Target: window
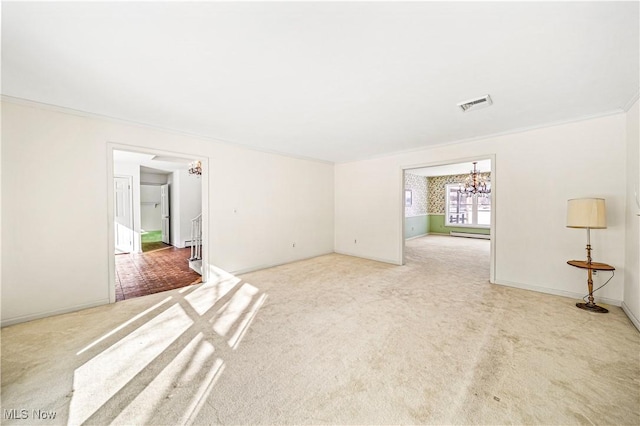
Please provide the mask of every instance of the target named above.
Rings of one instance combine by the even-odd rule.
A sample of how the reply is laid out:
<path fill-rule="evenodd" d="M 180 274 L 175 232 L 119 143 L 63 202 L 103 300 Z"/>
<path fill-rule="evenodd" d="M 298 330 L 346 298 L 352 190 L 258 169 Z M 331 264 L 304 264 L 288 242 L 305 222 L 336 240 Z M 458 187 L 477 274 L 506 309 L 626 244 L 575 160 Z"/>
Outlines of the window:
<path fill-rule="evenodd" d="M 491 218 L 491 194 L 471 196 L 473 195 L 458 194 L 458 190 L 461 184 L 446 184 L 446 203 L 445 226 L 460 226 L 486 228 L 490 228 Z"/>
<path fill-rule="evenodd" d="M 412 205 L 412 191 L 410 190 L 405 190 L 405 207 L 411 207 Z"/>

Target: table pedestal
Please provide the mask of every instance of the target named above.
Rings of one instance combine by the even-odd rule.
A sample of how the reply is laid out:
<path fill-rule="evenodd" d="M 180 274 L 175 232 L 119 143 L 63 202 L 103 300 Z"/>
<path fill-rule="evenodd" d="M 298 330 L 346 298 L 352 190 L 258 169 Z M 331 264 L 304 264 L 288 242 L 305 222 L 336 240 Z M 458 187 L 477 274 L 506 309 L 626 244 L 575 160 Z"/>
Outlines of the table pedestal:
<path fill-rule="evenodd" d="M 566 263 L 572 266 L 584 269 L 587 269 L 588 273 L 588 280 L 587 280 L 589 295 L 587 303 L 576 303 L 576 306 L 581 309 L 599 313 L 608 313 L 607 309 L 595 304 L 593 296 L 593 288 L 592 271 L 596 270 L 607 271 L 612 271 L 616 269 L 612 266 L 602 263 L 587 261 L 571 260 Z"/>

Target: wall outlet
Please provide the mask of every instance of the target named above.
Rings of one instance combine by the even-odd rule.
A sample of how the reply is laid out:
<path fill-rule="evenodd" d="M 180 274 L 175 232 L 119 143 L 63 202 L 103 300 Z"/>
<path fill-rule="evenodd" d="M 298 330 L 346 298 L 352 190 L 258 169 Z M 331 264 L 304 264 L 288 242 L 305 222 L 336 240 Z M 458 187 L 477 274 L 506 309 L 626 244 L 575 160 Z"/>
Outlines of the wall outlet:
<path fill-rule="evenodd" d="M 592 270 L 592 275 L 596 276 L 597 274 L 597 270 Z"/>

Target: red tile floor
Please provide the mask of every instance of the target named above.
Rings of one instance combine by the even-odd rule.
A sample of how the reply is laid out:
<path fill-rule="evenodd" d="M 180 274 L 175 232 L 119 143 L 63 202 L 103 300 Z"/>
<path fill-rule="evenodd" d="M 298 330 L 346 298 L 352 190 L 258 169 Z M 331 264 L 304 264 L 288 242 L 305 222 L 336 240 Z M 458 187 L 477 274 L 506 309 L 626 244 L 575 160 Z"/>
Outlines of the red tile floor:
<path fill-rule="evenodd" d="M 119 254 L 115 256 L 116 272 L 116 300 L 118 301 L 183 287 L 201 282 L 201 276 L 189 268 L 188 261 L 190 254 L 190 248 L 181 249 L 169 246 L 166 248 L 144 253 L 137 253 Z"/>

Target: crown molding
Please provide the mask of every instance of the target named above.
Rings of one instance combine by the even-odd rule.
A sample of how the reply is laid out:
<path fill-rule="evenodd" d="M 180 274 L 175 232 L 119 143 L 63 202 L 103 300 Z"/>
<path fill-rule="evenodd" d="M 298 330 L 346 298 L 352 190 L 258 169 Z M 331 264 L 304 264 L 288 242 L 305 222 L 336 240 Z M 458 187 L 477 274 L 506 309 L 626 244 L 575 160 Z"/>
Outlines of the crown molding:
<path fill-rule="evenodd" d="M 264 153 L 302 160 L 328 164 L 346 164 L 354 162 L 378 159 L 388 157 L 412 153 L 428 149 L 432 149 L 467 143 L 552 127 L 564 125 L 616 115 L 627 112 L 639 98 L 640 93 L 636 93 L 625 105 L 624 108 L 562 120 L 530 126 L 512 129 L 505 131 L 452 141 L 423 145 L 419 147 L 385 153 L 377 155 L 358 158 L 352 160 L 335 162 L 316 158 L 295 155 L 273 150 L 259 148 L 236 142 L 184 131 L 103 115 L 56 105 L 5 95 L 1 95 L 1 100 L 5 102 L 68 114 L 126 125 L 130 125 L 185 136 L 197 138 L 211 142 L 224 144 Z"/>
<path fill-rule="evenodd" d="M 625 112 L 628 112 L 631 108 L 640 98 L 640 91 L 638 91 L 628 100 L 622 108 Z"/>
<path fill-rule="evenodd" d="M 264 148 L 260 148 L 237 142 L 190 132 L 129 120 L 117 118 L 109 116 L 66 107 L 11 96 L 2 94 L 1 100 L 8 103 L 72 115 L 120 124 L 145 128 L 152 130 L 205 140 L 210 142 L 228 145 L 253 151 L 295 159 L 333 165 L 334 162 L 326 160 L 292 154 Z"/>
<path fill-rule="evenodd" d="M 419 151 L 444 147 L 477 141 L 484 140 L 541 129 L 570 124 L 617 115 L 625 113 L 624 109 L 616 109 L 610 111 L 582 116 L 564 120 L 559 120 L 547 123 L 536 125 L 512 129 L 506 131 L 494 133 L 468 138 L 447 142 L 443 142 L 435 144 L 424 145 L 420 147 L 412 148 L 369 157 L 356 159 L 342 162 L 336 162 L 336 164 L 346 164 L 354 162 L 378 159 L 386 157 L 408 154 Z"/>

